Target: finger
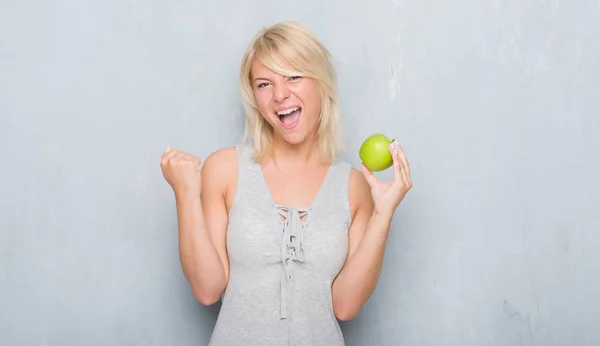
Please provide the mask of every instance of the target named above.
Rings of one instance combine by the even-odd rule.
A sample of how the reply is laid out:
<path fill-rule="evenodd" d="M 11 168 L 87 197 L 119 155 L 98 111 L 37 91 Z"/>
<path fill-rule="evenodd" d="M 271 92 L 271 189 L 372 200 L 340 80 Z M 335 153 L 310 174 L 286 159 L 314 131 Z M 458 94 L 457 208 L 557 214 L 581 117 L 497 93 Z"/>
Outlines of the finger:
<path fill-rule="evenodd" d="M 162 155 L 161 162 L 166 162 L 170 159 L 175 156 L 179 153 L 178 151 L 173 149 L 169 146 Z"/>
<path fill-rule="evenodd" d="M 400 180 L 403 180 L 403 175 L 401 171 L 402 170 L 401 163 L 398 156 L 397 149 L 395 145 L 395 141 L 394 139 L 388 148 L 393 160 L 393 164 L 394 170 L 393 168 L 394 179 L 395 181 L 400 182 Z"/>
<path fill-rule="evenodd" d="M 374 186 L 374 185 L 377 181 L 377 179 L 369 169 L 363 163 L 361 164 L 362 168 L 362 172 L 368 184 L 372 187 Z"/>
<path fill-rule="evenodd" d="M 167 146 L 167 148 L 166 148 L 161 156 L 163 158 L 170 152 L 173 150 L 171 146 Z"/>
<path fill-rule="evenodd" d="M 407 181 L 410 179 L 410 167 L 406 156 L 401 146 L 396 142 L 394 142 L 394 144 L 396 148 L 396 152 L 401 164 L 401 170 L 404 176 Z"/>

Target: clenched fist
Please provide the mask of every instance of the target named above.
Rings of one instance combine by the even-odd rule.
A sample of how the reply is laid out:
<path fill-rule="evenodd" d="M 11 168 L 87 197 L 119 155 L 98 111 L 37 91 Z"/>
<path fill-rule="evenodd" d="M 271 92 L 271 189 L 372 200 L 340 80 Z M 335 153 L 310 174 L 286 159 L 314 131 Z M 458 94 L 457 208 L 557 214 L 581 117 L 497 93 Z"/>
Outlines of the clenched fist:
<path fill-rule="evenodd" d="M 200 197 L 201 185 L 201 160 L 197 157 L 187 153 L 173 149 L 169 146 L 162 155 L 161 162 L 161 167 L 164 178 L 170 185 L 173 189 L 176 196 L 185 196 Z"/>

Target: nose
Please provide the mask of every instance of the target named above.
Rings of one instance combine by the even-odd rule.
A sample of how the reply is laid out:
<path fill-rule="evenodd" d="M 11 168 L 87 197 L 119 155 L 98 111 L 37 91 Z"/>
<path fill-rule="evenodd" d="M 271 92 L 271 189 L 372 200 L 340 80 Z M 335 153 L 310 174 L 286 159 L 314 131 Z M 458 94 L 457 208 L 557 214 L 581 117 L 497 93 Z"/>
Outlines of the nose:
<path fill-rule="evenodd" d="M 289 98 L 290 94 L 289 90 L 286 85 L 282 84 L 275 84 L 273 88 L 273 98 L 275 102 L 280 103 L 284 101 Z"/>

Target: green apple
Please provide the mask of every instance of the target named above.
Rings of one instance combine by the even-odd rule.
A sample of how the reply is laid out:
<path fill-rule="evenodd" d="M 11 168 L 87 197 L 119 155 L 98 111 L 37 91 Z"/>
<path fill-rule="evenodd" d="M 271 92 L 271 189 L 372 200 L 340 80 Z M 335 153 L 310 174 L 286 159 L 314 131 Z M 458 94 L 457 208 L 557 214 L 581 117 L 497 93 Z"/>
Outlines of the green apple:
<path fill-rule="evenodd" d="M 359 156 L 365 166 L 371 171 L 375 172 L 384 170 L 392 166 L 393 160 L 389 150 L 389 147 L 392 141 L 382 134 L 373 134 L 365 140 L 360 148 Z"/>

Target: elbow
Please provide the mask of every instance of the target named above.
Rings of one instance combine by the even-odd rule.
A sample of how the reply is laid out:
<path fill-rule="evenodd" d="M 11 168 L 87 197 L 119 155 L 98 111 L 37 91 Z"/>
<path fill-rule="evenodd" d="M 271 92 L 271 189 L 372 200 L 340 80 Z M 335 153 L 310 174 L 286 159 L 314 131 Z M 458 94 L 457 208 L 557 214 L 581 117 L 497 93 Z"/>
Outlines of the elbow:
<path fill-rule="evenodd" d="M 358 306 L 353 306 L 353 304 L 344 304 L 342 305 L 334 306 L 334 314 L 337 319 L 341 321 L 349 321 L 355 318 L 359 313 L 362 307 Z"/>
<path fill-rule="evenodd" d="M 210 306 L 218 302 L 219 301 L 219 297 L 213 298 L 215 297 L 196 297 L 196 298 L 199 302 L 205 306 Z"/>
<path fill-rule="evenodd" d="M 352 320 L 355 316 L 356 315 L 348 314 L 342 314 L 336 313 L 335 315 L 338 320 L 344 322 Z"/>
<path fill-rule="evenodd" d="M 195 299 L 203 305 L 206 306 L 210 306 L 216 303 L 220 300 L 221 296 L 216 294 L 209 294 L 205 292 L 201 292 L 198 290 L 194 290 L 193 292 Z"/>
<path fill-rule="evenodd" d="M 190 280 L 189 281 L 191 292 L 196 300 L 205 306 L 210 306 L 220 301 L 225 290 L 226 285 L 216 282 L 211 282 L 207 285 L 205 282 L 204 284 L 198 280 L 194 281 Z"/>

